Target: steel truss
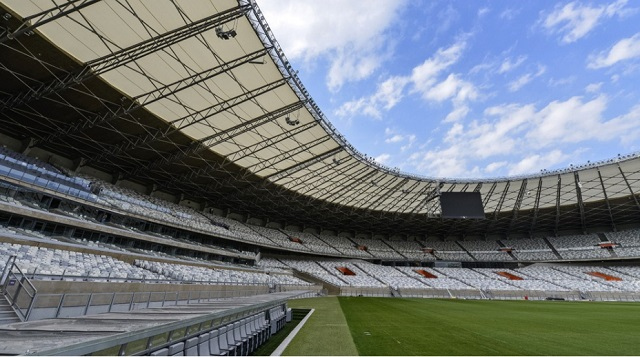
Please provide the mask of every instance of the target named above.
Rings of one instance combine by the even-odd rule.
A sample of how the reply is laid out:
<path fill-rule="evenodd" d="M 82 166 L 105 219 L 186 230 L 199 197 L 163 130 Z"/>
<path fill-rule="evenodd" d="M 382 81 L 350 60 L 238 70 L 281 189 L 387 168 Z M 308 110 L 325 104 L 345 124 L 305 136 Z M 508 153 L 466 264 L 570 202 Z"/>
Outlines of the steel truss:
<path fill-rule="evenodd" d="M 75 0 L 19 21 L 14 28 L 0 36 L 0 53 L 25 56 L 47 75 L 35 76 L 25 69 L 0 63 L 0 74 L 19 83 L 0 102 L 3 131 L 44 148 L 121 178 L 129 180 L 235 212 L 312 227 L 423 236 L 518 234 L 568 230 L 587 231 L 604 223 L 615 228 L 639 221 L 640 207 L 637 196 L 640 172 L 613 162 L 600 167 L 576 168 L 561 172 L 506 179 L 458 181 L 411 176 L 384 167 L 362 156 L 338 134 L 305 89 L 274 38 L 253 0 L 241 0 L 231 9 L 191 22 L 174 2 L 185 25 L 161 34 L 137 17 L 150 38 L 82 64 L 71 70 L 63 69 L 45 55 L 40 59 L 21 36 L 34 31 L 38 27 L 73 14 L 80 14 L 98 1 Z M 203 33 L 223 24 L 247 19 L 263 47 L 228 61 L 221 61 L 214 43 L 205 39 Z M 429 199 L 442 183 L 448 191 L 481 192 L 488 219 L 480 221 L 459 221 L 440 218 L 438 202 Z M 114 100 L 115 89 L 107 95 L 90 80 L 122 67 L 146 77 L 155 88 L 143 94 Z M 143 72 L 138 60 L 162 50 L 188 74 L 174 82 L 164 85 Z M 193 37 L 207 49 L 215 60 L 196 70 L 180 60 L 171 47 Z M 247 89 L 236 76 L 246 65 L 265 61 L 279 69 L 281 77 Z M 155 117 L 147 106 L 162 100 L 182 105 L 189 114 L 167 120 Z M 190 108 L 175 95 L 188 88 L 200 90 L 212 99 L 203 110 Z M 282 101 L 280 108 L 267 110 L 261 105 L 260 98 L 289 89 L 296 95 L 295 100 Z M 286 126 L 280 119 L 297 111 L 305 111 L 305 117 L 313 119 L 293 127 Z M 233 96 L 209 86 L 225 74 L 234 86 Z M 238 119 L 238 125 L 223 129 L 215 124 L 216 115 L 227 113 Z M 210 129 L 197 141 L 184 133 L 197 125 Z M 257 114 L 242 116 L 244 103 L 258 108 Z M 73 100 L 79 97 L 96 102 L 91 108 Z M 589 187 L 581 186 L 580 177 L 595 177 Z M 42 110 L 48 106 L 65 108 L 58 114 Z M 215 150 L 222 143 L 229 152 L 225 156 Z M 133 12 L 130 2 L 119 0 L 118 4 Z M 96 32 L 96 36 L 114 48 L 115 44 Z M 241 134 L 250 134 L 252 142 L 243 142 Z M 290 150 L 284 150 L 282 143 L 294 143 Z M 90 32 L 94 27 L 88 22 L 82 25 Z M 585 170 L 593 170 L 597 175 L 582 175 Z M 71 119 L 59 117 L 70 113 Z M 617 173 L 610 170 L 617 164 Z"/>

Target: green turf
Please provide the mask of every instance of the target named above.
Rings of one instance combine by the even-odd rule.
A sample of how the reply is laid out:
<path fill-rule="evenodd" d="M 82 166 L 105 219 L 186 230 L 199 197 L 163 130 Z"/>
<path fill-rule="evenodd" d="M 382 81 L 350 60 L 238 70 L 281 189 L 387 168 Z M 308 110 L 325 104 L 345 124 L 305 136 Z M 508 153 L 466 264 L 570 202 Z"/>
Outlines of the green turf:
<path fill-rule="evenodd" d="M 339 300 L 359 355 L 637 355 L 640 351 L 640 304 L 625 303 L 467 300 L 403 299 L 383 298 L 341 297 Z M 325 339 L 321 332 L 314 338 Z"/>
<path fill-rule="evenodd" d="M 307 321 L 296 337 L 285 350 L 283 355 L 358 355 L 357 351 L 352 338 L 340 305 L 336 297 L 323 297 L 321 298 L 290 300 L 288 306 L 294 308 L 314 308 L 316 310 Z"/>

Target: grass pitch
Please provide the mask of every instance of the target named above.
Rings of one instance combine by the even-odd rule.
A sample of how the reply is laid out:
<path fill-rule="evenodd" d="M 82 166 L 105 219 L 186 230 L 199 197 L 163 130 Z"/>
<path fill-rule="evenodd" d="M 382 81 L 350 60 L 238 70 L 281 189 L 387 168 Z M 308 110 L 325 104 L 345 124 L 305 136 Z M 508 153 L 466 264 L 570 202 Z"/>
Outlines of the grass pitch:
<path fill-rule="evenodd" d="M 297 300 L 289 302 L 292 307 L 313 307 L 319 303 L 321 307 L 307 323 L 284 354 L 291 355 L 354 355 L 350 345 L 354 345 L 358 355 L 637 355 L 640 350 L 640 304 L 630 303 L 531 301 L 450 300 L 341 297 Z"/>

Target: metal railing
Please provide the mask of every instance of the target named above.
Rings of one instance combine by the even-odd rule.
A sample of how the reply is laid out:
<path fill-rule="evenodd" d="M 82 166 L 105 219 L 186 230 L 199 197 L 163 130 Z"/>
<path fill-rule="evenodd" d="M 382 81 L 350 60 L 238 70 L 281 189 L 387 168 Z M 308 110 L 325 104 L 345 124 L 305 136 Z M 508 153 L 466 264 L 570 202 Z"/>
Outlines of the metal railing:
<path fill-rule="evenodd" d="M 11 306 L 13 307 L 21 321 L 28 321 L 36 296 L 37 290 L 31 282 L 15 263 L 16 257 L 17 256 L 13 255 L 9 257 L 0 279 L 0 286 L 2 290 L 2 294 L 6 297 Z"/>
<path fill-rule="evenodd" d="M 248 289 L 217 290 L 174 291 L 170 292 L 163 291 L 155 292 L 123 292 L 101 293 L 75 293 L 53 294 L 38 294 L 34 300 L 31 311 L 31 320 L 39 320 L 51 318 L 65 318 L 112 312 L 127 312 L 135 310 L 158 307 L 185 305 L 207 302 L 222 299 L 228 299 L 255 295 L 264 292 L 259 289 Z"/>
<path fill-rule="evenodd" d="M 84 293 L 37 294 L 30 310 L 30 320 L 38 320 L 54 318 L 66 318 L 112 312 L 127 312 L 135 310 L 200 303 L 223 299 L 231 299 L 268 293 L 268 287 L 264 285 L 209 285 L 207 290 L 152 291 L 142 292 L 120 292 Z M 278 285 L 276 290 L 281 291 L 300 290 L 306 287 L 295 285 Z M 310 291 L 310 296 L 318 295 L 319 287 Z"/>

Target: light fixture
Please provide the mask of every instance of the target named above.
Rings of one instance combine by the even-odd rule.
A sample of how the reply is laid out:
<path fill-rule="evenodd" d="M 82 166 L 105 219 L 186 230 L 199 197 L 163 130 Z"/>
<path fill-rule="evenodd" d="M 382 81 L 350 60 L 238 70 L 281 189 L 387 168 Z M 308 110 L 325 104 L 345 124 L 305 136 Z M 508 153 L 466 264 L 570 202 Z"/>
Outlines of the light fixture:
<path fill-rule="evenodd" d="M 221 28 L 223 27 L 218 27 L 215 29 L 217 37 L 224 40 L 228 40 L 232 38 L 236 37 L 237 33 L 234 29 L 229 30 L 225 31 Z"/>
<path fill-rule="evenodd" d="M 291 119 L 291 118 L 287 116 L 285 119 L 285 121 L 288 125 L 293 126 L 298 125 L 300 123 L 298 119 Z"/>

